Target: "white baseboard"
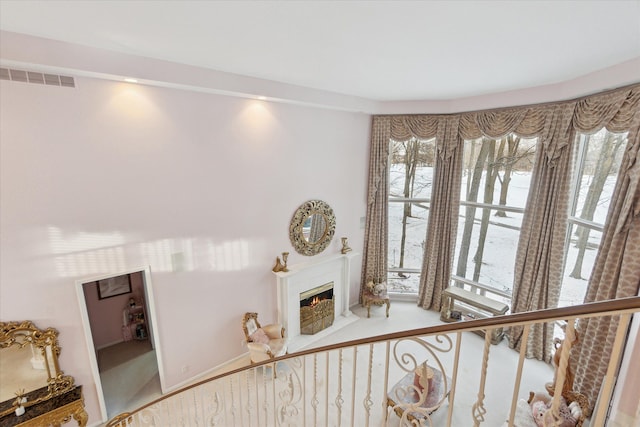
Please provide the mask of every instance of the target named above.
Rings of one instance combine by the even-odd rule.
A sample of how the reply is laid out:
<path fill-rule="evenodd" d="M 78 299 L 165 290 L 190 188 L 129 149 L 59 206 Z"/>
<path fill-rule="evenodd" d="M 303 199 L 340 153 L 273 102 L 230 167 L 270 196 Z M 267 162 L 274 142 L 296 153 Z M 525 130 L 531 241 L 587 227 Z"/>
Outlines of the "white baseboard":
<path fill-rule="evenodd" d="M 212 368 L 196 375 L 169 388 L 166 392 L 167 394 L 204 379 L 230 371 L 236 369 L 231 366 L 238 363 L 245 359 L 246 359 L 246 365 L 250 365 L 250 358 L 249 351 L 238 356 Z"/>
<path fill-rule="evenodd" d="M 108 347 L 124 342 L 123 338 L 122 339 L 105 344 L 104 344 L 98 347 L 95 347 L 96 351 L 99 350 L 101 350 Z"/>

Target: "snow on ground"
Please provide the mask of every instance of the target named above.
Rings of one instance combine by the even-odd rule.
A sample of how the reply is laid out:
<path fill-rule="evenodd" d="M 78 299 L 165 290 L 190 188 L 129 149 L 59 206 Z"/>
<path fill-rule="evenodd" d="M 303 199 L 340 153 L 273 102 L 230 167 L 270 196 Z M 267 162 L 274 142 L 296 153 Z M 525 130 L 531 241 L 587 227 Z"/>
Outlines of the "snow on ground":
<path fill-rule="evenodd" d="M 484 251 L 479 282 L 502 290 L 511 291 L 513 282 L 515 259 L 523 214 L 507 212 L 507 217 L 497 217 L 492 210 Z M 569 247 L 559 306 L 567 306 L 582 303 L 591 271 L 597 251 L 591 248 L 586 251 L 582 271 L 583 279 L 575 279 L 568 276 L 574 265 L 578 250 L 575 246 L 575 235 Z M 412 211 L 413 217 L 408 219 L 406 236 L 404 268 L 421 269 L 423 248 L 426 235 L 428 203 L 413 204 Z M 391 203 L 389 207 L 389 267 L 398 267 L 402 226 L 403 203 Z M 512 176 L 507 202 L 508 206 L 525 208 L 531 174 L 527 172 L 516 172 Z M 391 273 L 388 282 L 390 292 L 418 293 L 419 273 L 406 273 L 407 278 L 393 278 L 397 274 Z M 475 218 L 466 274 L 467 279 L 473 279 L 475 264 L 473 260 L 477 245 L 482 209 L 476 209 Z M 422 184 L 414 197 L 431 198 L 432 167 L 420 167 L 417 172 L 416 182 Z M 610 177 L 604 191 L 594 217 L 594 222 L 604 224 L 607 212 L 609 198 L 615 183 L 615 177 Z M 390 191 L 392 195 L 400 196 L 402 192 L 404 165 L 394 163 L 391 170 Z M 465 207 L 461 205 L 456 245 L 459 246 L 464 228 L 464 219 Z M 582 182 L 577 207 L 583 205 L 590 177 L 586 175 Z M 594 248 L 599 246 L 601 232 L 590 231 L 589 246 Z M 457 246 L 452 269 L 455 275 L 458 260 L 459 248 Z M 463 180 L 461 199 L 466 199 L 465 192 L 466 176 Z M 494 200 L 499 200 L 500 185 L 496 184 Z"/>

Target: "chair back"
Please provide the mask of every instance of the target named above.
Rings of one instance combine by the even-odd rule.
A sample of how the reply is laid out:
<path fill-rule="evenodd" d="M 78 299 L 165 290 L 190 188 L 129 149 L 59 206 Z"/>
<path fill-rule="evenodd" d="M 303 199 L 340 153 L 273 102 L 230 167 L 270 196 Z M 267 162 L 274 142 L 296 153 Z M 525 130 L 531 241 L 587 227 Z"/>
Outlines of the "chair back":
<path fill-rule="evenodd" d="M 251 339 L 250 337 L 257 329 L 261 328 L 261 326 L 257 319 L 257 313 L 247 312 L 243 318 L 242 325 L 244 333 L 245 333 L 246 341 L 250 343 Z"/>

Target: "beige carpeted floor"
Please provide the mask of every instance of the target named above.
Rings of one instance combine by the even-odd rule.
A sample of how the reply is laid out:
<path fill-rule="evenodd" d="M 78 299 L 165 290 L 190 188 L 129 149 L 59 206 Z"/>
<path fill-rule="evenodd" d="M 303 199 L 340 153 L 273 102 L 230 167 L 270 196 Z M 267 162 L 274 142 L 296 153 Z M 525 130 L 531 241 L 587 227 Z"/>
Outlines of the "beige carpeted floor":
<path fill-rule="evenodd" d="M 161 396 L 161 392 L 155 351 L 148 340 L 132 340 L 107 347 L 98 351 L 98 363 L 108 417 L 110 419 L 119 414 L 138 407 Z"/>
<path fill-rule="evenodd" d="M 140 342 L 134 341 L 106 349 L 111 353 L 101 352 L 99 363 L 104 370 L 102 376 L 109 415 L 109 419 L 122 412 L 129 411 L 161 396 L 154 353 L 146 341 Z M 365 337 L 440 324 L 439 313 L 418 308 L 414 303 L 392 301 L 390 318 L 384 317 L 384 307 L 371 307 L 371 318 L 366 318 L 366 309 L 354 306 L 353 311 L 359 319 L 334 333 L 313 343 L 310 347 L 317 347 Z M 490 348 L 490 359 L 483 402 L 487 411 L 483 425 L 500 426 L 507 417 L 513 391 L 518 355 L 503 342 Z M 471 408 L 478 399 L 484 340 L 475 334 L 463 333 L 459 366 L 459 381 L 457 387 L 453 425 L 462 427 L 473 424 L 471 417 Z M 529 390 L 543 390 L 545 382 L 551 381 L 554 372 L 548 364 L 526 359 L 519 396 L 526 398 Z M 434 421 L 438 425 L 444 425 L 446 409 L 435 412 Z M 248 357 L 227 366 L 225 371 L 249 364 Z M 445 366 L 453 366 L 453 351 L 441 356 Z M 403 372 L 390 370 L 390 378 L 402 377 Z M 218 371 L 207 375 L 211 376 L 224 372 Z M 198 382 L 206 377 L 200 377 L 193 380 Z M 351 356 L 345 351 L 346 361 Z M 374 369 L 382 369 L 375 364 Z"/>

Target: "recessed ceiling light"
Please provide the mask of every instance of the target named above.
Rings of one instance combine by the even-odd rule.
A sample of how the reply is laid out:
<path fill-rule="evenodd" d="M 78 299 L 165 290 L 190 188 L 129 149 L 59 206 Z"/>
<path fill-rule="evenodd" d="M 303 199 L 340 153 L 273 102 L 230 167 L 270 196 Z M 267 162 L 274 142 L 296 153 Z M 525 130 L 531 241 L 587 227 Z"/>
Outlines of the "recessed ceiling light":
<path fill-rule="evenodd" d="M 137 79 L 131 78 L 125 78 L 124 81 L 130 83 L 137 83 L 138 81 Z"/>
<path fill-rule="evenodd" d="M 267 100 L 267 97 L 265 96 L 258 96 L 258 98 L 256 99 L 261 100 Z"/>

